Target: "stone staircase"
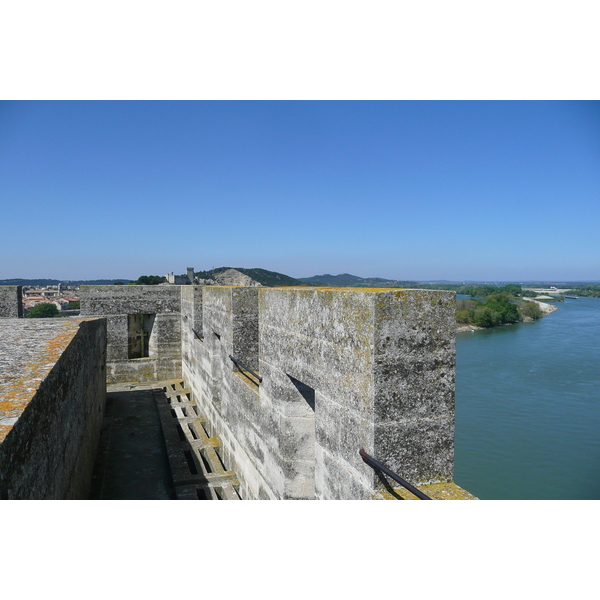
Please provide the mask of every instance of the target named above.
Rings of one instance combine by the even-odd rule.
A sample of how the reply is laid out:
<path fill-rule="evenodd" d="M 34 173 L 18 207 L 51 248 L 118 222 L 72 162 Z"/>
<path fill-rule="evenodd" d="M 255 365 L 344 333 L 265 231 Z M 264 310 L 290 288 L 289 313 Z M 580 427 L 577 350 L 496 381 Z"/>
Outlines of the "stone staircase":
<path fill-rule="evenodd" d="M 234 472 L 226 469 L 219 455 L 220 443 L 218 438 L 210 435 L 210 428 L 204 416 L 200 414 L 195 402 L 191 400 L 190 390 L 184 386 L 183 379 L 172 379 L 162 383 L 164 394 L 156 394 L 155 399 L 161 423 L 176 496 L 180 500 L 239 500 L 238 488 L 239 484 Z"/>

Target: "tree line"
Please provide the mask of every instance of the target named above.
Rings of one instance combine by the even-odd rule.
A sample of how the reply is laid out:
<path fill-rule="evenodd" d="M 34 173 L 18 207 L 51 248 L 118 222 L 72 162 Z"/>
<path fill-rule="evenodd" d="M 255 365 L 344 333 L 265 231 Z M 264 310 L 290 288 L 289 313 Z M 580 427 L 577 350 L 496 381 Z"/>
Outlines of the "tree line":
<path fill-rule="evenodd" d="M 531 301 L 517 301 L 514 296 L 503 292 L 489 295 L 483 299 L 457 299 L 456 319 L 457 323 L 474 325 L 478 327 L 487 328 L 523 321 L 526 317 L 536 320 L 542 317 L 543 313 L 537 304 Z"/>
<path fill-rule="evenodd" d="M 588 284 L 584 285 L 572 287 L 571 286 L 569 294 L 581 296 L 596 297 L 600 297 L 600 285 L 594 284 Z"/>
<path fill-rule="evenodd" d="M 166 282 L 166 277 L 162 276 L 154 275 L 142 275 L 135 281 L 131 281 L 126 284 L 129 285 L 156 285 Z M 119 280 L 115 281 L 113 285 L 124 285 L 124 281 Z"/>

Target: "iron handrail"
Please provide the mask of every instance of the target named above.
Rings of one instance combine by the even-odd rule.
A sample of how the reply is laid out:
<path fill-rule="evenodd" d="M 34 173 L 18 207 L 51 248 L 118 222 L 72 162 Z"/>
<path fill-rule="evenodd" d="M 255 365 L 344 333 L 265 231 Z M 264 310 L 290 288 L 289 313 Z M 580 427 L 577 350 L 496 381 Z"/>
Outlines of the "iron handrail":
<path fill-rule="evenodd" d="M 381 471 L 400 484 L 417 497 L 422 500 L 433 500 L 431 498 L 396 474 L 365 452 L 366 451 L 362 448 L 358 451 L 364 461 L 372 467 Z"/>
<path fill-rule="evenodd" d="M 233 356 L 229 355 L 229 358 L 237 365 L 250 373 L 260 382 L 262 382 L 262 377 L 261 377 L 238 360 L 233 357 Z"/>
<path fill-rule="evenodd" d="M 195 328 L 192 328 L 192 330 L 196 337 L 197 338 L 201 341 L 205 341 L 204 340 L 203 336 L 200 335 Z"/>

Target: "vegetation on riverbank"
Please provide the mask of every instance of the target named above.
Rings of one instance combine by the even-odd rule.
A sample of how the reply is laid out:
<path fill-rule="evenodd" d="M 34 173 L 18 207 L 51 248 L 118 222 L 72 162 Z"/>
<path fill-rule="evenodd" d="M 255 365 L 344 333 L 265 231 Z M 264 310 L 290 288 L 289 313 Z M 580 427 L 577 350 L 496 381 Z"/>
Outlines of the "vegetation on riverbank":
<path fill-rule="evenodd" d="M 503 286 L 498 286 L 487 284 L 415 284 L 410 286 L 411 288 L 422 289 L 445 290 L 453 291 L 457 294 L 470 296 L 476 298 L 485 298 L 489 296 L 503 293 L 511 296 L 518 297 L 531 295 L 523 290 L 520 285 L 511 283 Z"/>
<path fill-rule="evenodd" d="M 594 297 L 600 297 L 600 285 L 594 284 L 589 284 L 578 287 L 570 287 L 569 295 L 583 296 Z"/>
<path fill-rule="evenodd" d="M 505 286 L 457 286 L 456 293 L 473 296 L 469 299 L 458 299 L 456 307 L 456 319 L 458 325 L 470 325 L 481 328 L 489 328 L 501 325 L 523 321 L 536 320 L 544 316 L 549 311 L 544 311 L 539 303 L 531 299 L 538 294 L 524 291 L 516 284 L 509 284 Z M 556 302 L 564 301 L 563 297 L 550 300 Z"/>
<path fill-rule="evenodd" d="M 505 324 L 519 322 L 526 318 L 537 319 L 542 316 L 542 312 L 535 302 L 526 302 L 516 303 L 511 295 L 504 293 L 490 294 L 484 299 L 477 300 L 473 299 L 457 299 L 456 319 L 458 324 L 467 324 L 483 328 L 489 328 Z"/>

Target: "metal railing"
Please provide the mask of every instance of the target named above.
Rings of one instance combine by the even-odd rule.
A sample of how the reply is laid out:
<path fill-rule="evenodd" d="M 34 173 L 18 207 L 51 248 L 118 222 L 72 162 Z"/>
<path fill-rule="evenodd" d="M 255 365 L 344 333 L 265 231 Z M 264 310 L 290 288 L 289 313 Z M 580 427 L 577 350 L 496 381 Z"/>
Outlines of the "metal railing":
<path fill-rule="evenodd" d="M 233 356 L 229 355 L 229 358 L 239 367 L 247 371 L 251 374 L 260 382 L 262 382 L 262 377 L 261 377 L 242 363 L 238 360 L 233 357 Z"/>
<path fill-rule="evenodd" d="M 431 498 L 393 472 L 384 465 L 366 453 L 362 447 L 358 452 L 366 463 L 373 468 L 379 470 L 394 480 L 399 483 L 409 491 L 420 499 L 425 500 L 433 500 Z"/>

